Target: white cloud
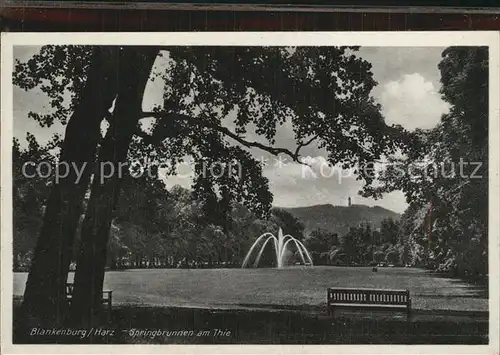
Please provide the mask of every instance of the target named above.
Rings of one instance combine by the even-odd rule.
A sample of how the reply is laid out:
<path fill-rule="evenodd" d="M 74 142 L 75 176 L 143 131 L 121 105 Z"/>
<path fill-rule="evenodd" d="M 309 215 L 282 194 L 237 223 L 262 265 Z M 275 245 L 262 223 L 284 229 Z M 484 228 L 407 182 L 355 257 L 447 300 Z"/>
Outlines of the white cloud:
<path fill-rule="evenodd" d="M 152 70 L 152 74 L 146 86 L 143 98 L 142 109 L 147 112 L 152 110 L 157 106 L 162 106 L 164 93 L 165 81 L 161 75 L 164 74 L 168 67 L 170 59 L 168 55 L 163 54 L 157 57 L 153 66 Z"/>
<path fill-rule="evenodd" d="M 382 105 L 384 114 L 388 123 L 393 123 L 400 124 L 404 127 L 411 130 L 418 128 L 432 128 L 439 122 L 442 114 L 446 113 L 449 109 L 449 105 L 442 100 L 438 90 L 431 81 L 427 81 L 422 75 L 418 73 L 403 75 L 398 81 L 390 81 L 385 84 L 379 98 L 379 100 Z"/>

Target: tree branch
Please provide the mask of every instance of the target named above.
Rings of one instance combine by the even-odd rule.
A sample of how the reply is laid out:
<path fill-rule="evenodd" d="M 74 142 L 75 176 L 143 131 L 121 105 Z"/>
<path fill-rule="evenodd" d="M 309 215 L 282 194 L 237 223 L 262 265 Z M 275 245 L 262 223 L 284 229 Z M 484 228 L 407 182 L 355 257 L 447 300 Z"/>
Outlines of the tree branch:
<path fill-rule="evenodd" d="M 296 150 L 293 152 L 285 148 L 274 147 L 265 145 L 255 141 L 250 141 L 246 140 L 237 134 L 224 127 L 223 127 L 218 124 L 187 115 L 181 114 L 162 112 L 144 112 L 141 118 L 149 117 L 160 118 L 167 121 L 173 120 L 190 122 L 190 123 L 213 130 L 231 138 L 247 148 L 258 148 L 276 156 L 282 154 L 289 156 L 294 161 L 300 164 L 308 165 L 300 160 L 300 149 L 310 144 L 318 137 L 317 135 L 305 142 L 298 145 Z M 147 140 L 151 139 L 150 143 L 152 144 L 161 142 L 166 136 L 155 137 L 155 134 L 149 136 L 139 129 L 137 135 Z"/>
<path fill-rule="evenodd" d="M 298 144 L 294 154 L 296 155 L 294 156 L 298 156 L 300 151 L 303 147 L 307 146 L 313 142 L 313 141 L 319 137 L 318 135 L 315 135 L 307 141 L 303 143 L 300 143 Z"/>

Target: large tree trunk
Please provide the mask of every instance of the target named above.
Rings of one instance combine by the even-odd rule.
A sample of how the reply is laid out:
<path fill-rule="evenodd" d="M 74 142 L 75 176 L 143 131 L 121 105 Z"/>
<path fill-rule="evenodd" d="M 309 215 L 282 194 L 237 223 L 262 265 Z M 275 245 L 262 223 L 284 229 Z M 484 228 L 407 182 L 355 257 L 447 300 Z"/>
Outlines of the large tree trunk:
<path fill-rule="evenodd" d="M 101 294 L 103 283 L 106 258 L 106 252 L 113 212 L 119 196 L 122 175 L 128 167 L 123 167 L 120 173 L 121 163 L 126 162 L 129 146 L 137 128 L 142 109 L 142 104 L 144 92 L 152 67 L 158 51 L 150 47 L 125 47 L 120 58 L 118 82 L 119 88 L 111 123 L 100 151 L 99 162 L 108 164 L 104 174 L 109 174 L 109 166 L 115 167 L 112 177 L 105 178 L 100 170 L 94 177 L 91 194 L 85 218 L 82 227 L 82 241 L 80 254 L 78 258 L 74 284 L 74 290 L 71 313 L 73 320 L 78 324 L 88 326 L 94 323 L 101 308 Z"/>
<path fill-rule="evenodd" d="M 114 67 L 117 52 L 115 48 L 105 47 L 96 47 L 93 51 L 86 84 L 79 101 L 67 125 L 60 160 L 69 164 L 69 175 L 53 185 L 47 201 L 45 215 L 35 251 L 33 261 L 27 281 L 22 309 L 27 326 L 58 324 L 63 321 L 67 308 L 65 289 L 75 234 L 81 213 L 82 201 L 89 184 L 91 165 L 95 158 L 96 147 L 100 138 L 100 125 L 116 95 L 116 73 Z M 75 166 L 79 171 L 84 168 L 79 180 L 75 170 Z"/>

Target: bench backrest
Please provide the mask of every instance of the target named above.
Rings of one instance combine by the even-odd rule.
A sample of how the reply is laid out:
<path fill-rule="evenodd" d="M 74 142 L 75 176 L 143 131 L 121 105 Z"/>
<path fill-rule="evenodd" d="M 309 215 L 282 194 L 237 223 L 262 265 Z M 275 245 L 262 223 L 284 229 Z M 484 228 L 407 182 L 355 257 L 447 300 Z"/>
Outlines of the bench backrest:
<path fill-rule="evenodd" d="M 341 303 L 366 304 L 395 305 L 408 305 L 410 302 L 410 297 L 409 290 L 394 290 L 372 289 L 335 288 L 328 288 L 328 304 Z"/>

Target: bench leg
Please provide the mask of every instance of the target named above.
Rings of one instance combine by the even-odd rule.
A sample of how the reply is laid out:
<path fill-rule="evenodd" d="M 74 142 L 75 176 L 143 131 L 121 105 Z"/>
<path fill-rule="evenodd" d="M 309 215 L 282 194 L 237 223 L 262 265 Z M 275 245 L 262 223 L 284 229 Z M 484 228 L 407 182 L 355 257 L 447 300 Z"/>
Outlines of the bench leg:
<path fill-rule="evenodd" d="M 110 292 L 108 302 L 108 322 L 112 321 L 111 320 L 112 303 L 112 295 Z"/>
<path fill-rule="evenodd" d="M 411 299 L 409 299 L 407 303 L 407 321 L 410 321 L 412 317 L 410 316 L 412 316 L 411 307 Z"/>
<path fill-rule="evenodd" d="M 334 307 L 332 306 L 328 306 L 327 310 L 328 316 L 329 316 L 333 317 L 335 313 Z"/>
<path fill-rule="evenodd" d="M 411 321 L 412 317 L 412 313 L 411 308 L 407 308 L 406 311 L 406 320 L 407 322 Z"/>

